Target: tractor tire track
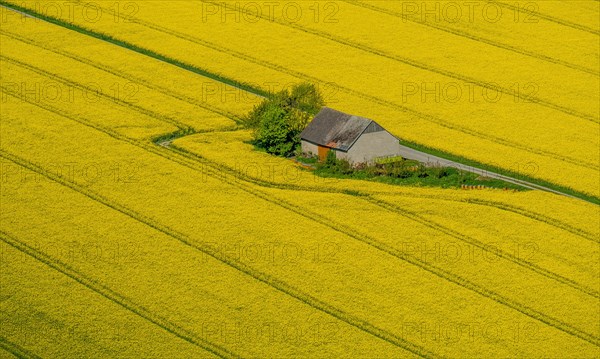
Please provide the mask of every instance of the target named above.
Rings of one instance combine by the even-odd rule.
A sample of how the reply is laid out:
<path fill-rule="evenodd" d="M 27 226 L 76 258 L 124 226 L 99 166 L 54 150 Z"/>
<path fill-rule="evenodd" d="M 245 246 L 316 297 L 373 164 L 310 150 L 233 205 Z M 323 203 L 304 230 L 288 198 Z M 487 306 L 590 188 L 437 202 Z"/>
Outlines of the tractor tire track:
<path fill-rule="evenodd" d="M 516 47 L 479 36 L 457 29 L 446 27 L 429 22 L 424 22 L 412 19 L 408 16 L 404 16 L 402 13 L 389 9 L 384 8 L 369 4 L 363 1 L 355 0 L 340 0 L 351 5 L 389 15 L 400 19 L 445 32 L 461 37 L 465 38 L 519 54 L 570 68 L 576 70 L 591 74 L 591 75 L 600 76 L 600 74 L 597 70 L 588 68 L 548 56 Z"/>
<path fill-rule="evenodd" d="M 158 315 L 154 314 L 141 305 L 136 304 L 132 301 L 91 278 L 85 276 L 69 266 L 30 246 L 0 229 L 0 239 L 7 244 L 52 268 L 112 302 L 124 308 L 149 322 L 153 323 L 162 329 L 186 341 L 222 358 L 236 358 L 240 356 L 227 349 L 197 337 L 195 334 L 177 325 Z M 6 153 L 2 151 L 1 157 L 4 157 Z"/>
<path fill-rule="evenodd" d="M 192 129 L 185 124 L 173 118 L 161 114 L 116 97 L 105 94 L 104 92 L 82 84 L 77 82 L 72 81 L 61 76 L 51 73 L 32 65 L 24 63 L 15 59 L 4 55 L 0 55 L 0 59 L 21 68 L 26 69 L 39 75 L 43 76 L 84 91 L 88 91 L 95 94 L 100 97 L 124 107 L 135 112 L 137 112 L 152 118 L 176 126 L 181 131 L 185 133 L 191 133 Z"/>
<path fill-rule="evenodd" d="M 393 54 L 379 49 L 355 42 L 351 40 L 321 31 L 301 26 L 294 23 L 284 21 L 260 14 L 247 9 L 240 9 L 227 4 L 223 2 L 218 3 L 216 2 L 203 0 L 203 2 L 222 7 L 231 11 L 241 11 L 249 15 L 262 18 L 264 20 L 289 28 L 329 40 L 333 42 L 381 57 L 385 58 L 423 70 L 475 85 L 502 93 L 506 95 L 515 95 L 515 91 L 505 87 L 482 81 L 450 71 L 439 68 L 405 57 Z M 587 120 L 597 124 L 600 123 L 600 119 L 592 115 L 586 114 L 564 106 L 556 104 L 538 97 L 519 95 L 522 100 L 534 103 L 578 118 Z"/>
<path fill-rule="evenodd" d="M 490 0 L 490 2 L 494 3 L 501 7 L 509 9 L 513 11 L 519 11 L 531 15 L 539 17 L 548 21 L 554 22 L 561 25 L 593 34 L 596 35 L 600 35 L 600 30 L 598 30 L 566 20 L 555 17 L 541 13 L 538 11 L 532 11 L 525 8 L 518 8 L 512 5 L 508 4 L 495 0 Z"/>
<path fill-rule="evenodd" d="M 472 198 L 457 199 L 450 197 L 443 197 L 432 195 L 401 194 L 401 195 L 412 198 L 418 198 L 436 200 L 442 200 L 460 203 L 465 203 L 494 208 L 519 215 L 548 225 L 570 233 L 580 237 L 591 241 L 595 243 L 600 243 L 600 240 L 597 235 L 563 222 L 558 219 L 547 216 L 527 209 L 502 202 Z M 398 195 L 398 193 L 389 193 L 389 195 Z"/>
<path fill-rule="evenodd" d="M 600 170 L 600 165 L 575 159 L 548 151 L 540 149 L 536 149 L 511 141 L 495 136 L 483 133 L 455 124 L 432 115 L 426 114 L 399 104 L 360 92 L 344 86 L 324 81 L 318 78 L 275 64 L 245 54 L 201 39 L 137 19 L 130 19 L 130 21 L 153 30 L 164 33 L 189 42 L 218 51 L 243 60 L 280 72 L 290 75 L 299 79 L 309 80 L 314 83 L 321 84 L 327 84 L 347 93 L 371 102 L 406 113 L 413 115 L 419 118 L 452 130 L 467 134 L 512 148 L 517 148 L 526 152 L 532 153 L 551 158 L 588 169 L 596 170 Z M 109 13 L 114 10 L 102 8 Z"/>
<path fill-rule="evenodd" d="M 594 297 L 600 299 L 600 292 L 582 285 L 571 279 L 560 275 L 545 269 L 533 263 L 514 255 L 501 250 L 497 250 L 474 238 L 442 225 L 412 211 L 407 210 L 383 200 L 368 197 L 369 202 L 376 203 L 381 207 L 407 218 L 436 231 L 443 233 L 451 237 L 497 255 L 502 258 L 545 277 L 560 283 L 571 287 L 581 292 Z"/>
<path fill-rule="evenodd" d="M 189 246 L 205 253 L 303 302 L 390 343 L 422 356 L 426 350 L 405 340 L 346 313 L 267 274 L 255 270 L 244 263 L 227 257 L 213 248 L 196 244 L 185 236 L 147 217 L 119 204 L 112 202 L 98 194 L 47 172 L 41 168 L 4 151 L 0 151 L 1 156 L 43 175 L 126 215 L 166 234 Z M 210 173 L 205 166 L 201 166 L 200 171 L 218 180 L 231 185 L 276 205 L 289 210 L 357 240 L 361 241 L 390 255 L 414 265 L 442 279 L 479 294 L 484 297 L 594 345 L 600 346 L 600 338 L 576 328 L 558 319 L 551 317 L 480 286 L 461 277 L 401 252 L 367 236 L 358 234 L 354 229 L 338 224 L 333 225 L 331 220 L 326 220 L 317 214 L 308 215 L 307 210 L 279 199 L 275 200 L 268 195 L 249 186 L 227 180 L 222 173 Z M 85 120 L 78 120 L 57 110 L 50 110 L 39 104 L 31 103 L 34 105 L 103 132 L 116 139 L 131 143 L 141 148 L 188 167 L 198 169 L 198 163 L 191 163 L 173 158 L 173 152 L 166 148 L 139 141 L 133 141 Z M 429 353 L 425 356 L 433 356 Z"/>
<path fill-rule="evenodd" d="M 32 359 L 40 359 L 42 358 L 31 351 L 16 344 L 10 341 L 3 336 L 0 336 L 0 347 L 13 355 L 17 358 Z"/>
<path fill-rule="evenodd" d="M 71 53 L 57 49 L 52 48 L 30 39 L 2 30 L 0 30 L 0 34 L 8 37 L 14 40 L 28 44 L 76 61 L 107 73 L 144 86 L 165 95 L 199 107 L 211 112 L 233 120 L 238 125 L 242 123 L 242 118 L 235 114 L 218 108 L 207 103 L 186 95 L 176 93 L 171 90 L 159 85 L 150 82 L 138 77 L 121 73 L 110 67 L 89 60 Z M 263 99 L 263 96 L 251 94 Z"/>

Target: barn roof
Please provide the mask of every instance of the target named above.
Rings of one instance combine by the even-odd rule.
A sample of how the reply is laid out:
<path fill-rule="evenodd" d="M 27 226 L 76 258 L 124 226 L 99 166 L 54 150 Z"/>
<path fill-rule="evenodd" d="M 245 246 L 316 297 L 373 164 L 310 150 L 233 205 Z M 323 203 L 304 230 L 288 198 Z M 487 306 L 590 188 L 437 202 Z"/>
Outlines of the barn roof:
<path fill-rule="evenodd" d="M 324 107 L 315 117 L 300 135 L 301 139 L 311 142 L 318 145 L 337 149 L 343 151 L 347 151 L 361 135 L 373 121 L 369 119 L 344 113 L 327 107 Z"/>

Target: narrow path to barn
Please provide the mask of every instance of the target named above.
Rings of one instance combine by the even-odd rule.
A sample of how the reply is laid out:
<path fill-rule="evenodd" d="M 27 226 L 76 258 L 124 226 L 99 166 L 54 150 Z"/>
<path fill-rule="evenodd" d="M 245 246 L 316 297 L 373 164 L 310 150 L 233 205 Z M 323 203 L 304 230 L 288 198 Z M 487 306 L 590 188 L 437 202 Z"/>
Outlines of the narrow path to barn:
<path fill-rule="evenodd" d="M 405 158 L 418 161 L 427 165 L 438 165 L 444 167 L 451 167 L 468 172 L 478 174 L 484 177 L 492 178 L 519 185 L 526 188 L 545 191 L 573 198 L 577 198 L 577 197 L 546 187 L 522 180 L 474 167 L 466 165 L 436 156 L 401 145 L 401 156 Z"/>

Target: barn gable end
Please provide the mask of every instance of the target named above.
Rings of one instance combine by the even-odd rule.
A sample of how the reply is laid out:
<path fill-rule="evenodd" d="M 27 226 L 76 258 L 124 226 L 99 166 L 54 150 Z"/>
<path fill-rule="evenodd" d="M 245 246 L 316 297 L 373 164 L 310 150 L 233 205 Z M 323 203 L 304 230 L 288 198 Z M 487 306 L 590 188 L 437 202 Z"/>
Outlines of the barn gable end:
<path fill-rule="evenodd" d="M 385 129 L 374 121 L 371 121 L 371 122 L 363 132 L 363 134 L 371 133 L 376 132 L 385 131 Z"/>

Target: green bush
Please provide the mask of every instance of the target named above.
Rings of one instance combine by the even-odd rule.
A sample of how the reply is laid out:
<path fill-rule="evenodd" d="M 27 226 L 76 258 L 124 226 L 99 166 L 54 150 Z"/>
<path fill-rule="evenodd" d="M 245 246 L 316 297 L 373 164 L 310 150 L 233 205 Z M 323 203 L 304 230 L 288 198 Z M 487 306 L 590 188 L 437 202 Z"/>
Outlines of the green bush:
<path fill-rule="evenodd" d="M 305 83 L 298 84 L 300 85 L 293 86 L 290 94 L 287 99 L 289 106 L 310 115 L 316 115 L 325 104 L 323 97 L 318 90 L 313 84 Z"/>
<path fill-rule="evenodd" d="M 446 177 L 450 175 L 450 172 L 448 167 L 442 167 L 436 166 L 438 167 L 432 167 L 431 169 L 432 175 L 439 179 Z"/>
<path fill-rule="evenodd" d="M 337 159 L 335 151 L 331 150 L 328 153 L 324 163 L 320 167 L 326 169 L 331 173 L 336 174 L 348 175 L 354 173 L 354 169 L 351 165 L 347 160 L 341 160 Z"/>
<path fill-rule="evenodd" d="M 288 154 L 294 149 L 293 140 L 294 133 L 290 129 L 288 114 L 282 108 L 272 103 L 265 106 L 260 114 L 258 126 L 255 130 L 256 139 L 259 143 L 260 147 L 264 148 L 269 153 L 284 156 Z"/>
<path fill-rule="evenodd" d="M 324 105 L 324 100 L 314 85 L 304 83 L 292 87 L 291 91 L 284 90 L 263 101 L 252 110 L 245 121 L 247 127 L 254 130 L 254 143 L 259 147 L 263 148 L 269 153 L 282 156 L 292 156 L 300 144 L 300 134 L 307 125 L 313 116 L 317 114 Z"/>
<path fill-rule="evenodd" d="M 362 168 L 367 177 L 377 177 L 382 175 L 386 172 L 385 171 L 382 166 L 381 166 L 375 165 L 377 166 L 366 166 Z"/>
<path fill-rule="evenodd" d="M 388 175 L 391 177 L 398 178 L 403 178 L 403 179 L 412 177 L 415 173 L 407 168 L 405 167 L 399 166 L 396 166 L 392 167 Z"/>
<path fill-rule="evenodd" d="M 337 157 L 335 153 L 335 151 L 330 150 L 327 154 L 324 165 L 329 168 L 333 168 L 337 166 L 338 162 Z"/>

